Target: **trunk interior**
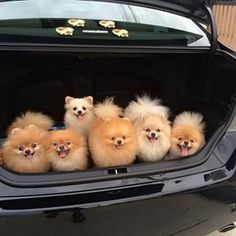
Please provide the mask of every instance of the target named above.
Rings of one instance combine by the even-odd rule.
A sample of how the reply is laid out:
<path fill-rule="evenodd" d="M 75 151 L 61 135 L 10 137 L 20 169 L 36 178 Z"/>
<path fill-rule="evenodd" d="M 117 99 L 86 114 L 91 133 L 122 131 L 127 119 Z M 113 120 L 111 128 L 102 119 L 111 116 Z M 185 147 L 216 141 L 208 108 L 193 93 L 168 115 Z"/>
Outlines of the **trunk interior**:
<path fill-rule="evenodd" d="M 206 123 L 206 139 L 208 140 L 225 121 L 235 92 L 236 84 L 235 78 L 236 66 L 230 58 L 219 53 L 211 61 L 207 54 L 182 54 L 178 53 L 158 54 L 140 54 L 102 53 L 40 53 L 6 52 L 1 55 L 0 81 L 1 85 L 0 114 L 1 112 L 0 127 L 1 136 L 4 140 L 7 127 L 20 113 L 29 110 L 40 111 L 50 116 L 59 124 L 63 124 L 64 108 L 64 100 L 65 96 L 81 97 L 90 95 L 94 97 L 95 102 L 102 101 L 105 97 L 114 96 L 116 103 L 124 107 L 138 94 L 147 93 L 154 97 L 162 98 L 163 104 L 170 108 L 172 121 L 176 114 L 186 110 L 201 112 Z"/>

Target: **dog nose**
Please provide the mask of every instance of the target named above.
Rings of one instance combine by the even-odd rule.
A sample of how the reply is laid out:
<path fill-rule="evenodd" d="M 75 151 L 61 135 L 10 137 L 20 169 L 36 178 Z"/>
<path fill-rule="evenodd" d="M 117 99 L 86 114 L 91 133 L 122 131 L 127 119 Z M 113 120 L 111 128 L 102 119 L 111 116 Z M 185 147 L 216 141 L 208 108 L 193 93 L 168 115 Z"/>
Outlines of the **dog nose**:
<path fill-rule="evenodd" d="M 64 146 L 62 145 L 60 145 L 59 148 L 60 150 L 64 150 Z"/>
<path fill-rule="evenodd" d="M 184 145 L 188 145 L 190 143 L 188 141 L 184 141 Z"/>
<path fill-rule="evenodd" d="M 82 113 L 82 111 L 80 110 L 78 110 L 78 114 L 81 115 Z"/>
<path fill-rule="evenodd" d="M 122 143 L 121 139 L 120 141 L 119 139 L 117 142 L 118 145 L 121 145 Z"/>
<path fill-rule="evenodd" d="M 156 135 L 153 131 L 151 134 L 152 139 L 153 137 L 154 139 Z"/>
<path fill-rule="evenodd" d="M 26 155 L 30 155 L 31 153 L 32 152 L 28 149 L 26 149 L 25 152 Z"/>

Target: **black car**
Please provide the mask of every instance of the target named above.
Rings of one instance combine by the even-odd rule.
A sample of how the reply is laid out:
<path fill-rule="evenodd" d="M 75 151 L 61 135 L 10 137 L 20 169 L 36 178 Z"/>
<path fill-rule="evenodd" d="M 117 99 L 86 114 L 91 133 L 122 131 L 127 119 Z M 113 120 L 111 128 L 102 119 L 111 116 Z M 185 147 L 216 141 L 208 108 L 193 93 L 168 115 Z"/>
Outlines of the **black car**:
<path fill-rule="evenodd" d="M 206 125 L 206 145 L 196 154 L 188 158 L 150 163 L 146 162 L 135 163 L 129 166 L 119 166 L 112 168 L 91 168 L 85 171 L 81 171 L 38 174 L 19 174 L 0 166 L 0 216 L 43 213 L 49 216 L 56 216 L 57 212 L 74 211 L 74 221 L 82 221 L 77 229 L 79 233 L 95 235 L 203 235 L 218 229 L 236 220 L 236 107 L 235 103 L 236 81 L 236 58 L 231 51 L 217 41 L 217 31 L 211 8 L 211 2 L 203 0 L 177 0 L 89 1 L 66 0 L 62 1 L 44 0 L 0 1 L 0 126 L 1 142 L 5 141 L 7 128 L 19 113 L 29 110 L 40 111 L 53 117 L 59 125 L 63 123 L 65 96 L 81 97 L 92 95 L 97 102 L 114 95 L 116 103 L 124 107 L 138 94 L 145 92 L 151 96 L 161 98 L 164 104 L 171 109 L 172 117 L 185 110 L 197 111 L 203 114 Z M 119 29 L 123 29 L 120 34 L 99 24 L 100 20 L 112 20 Z M 70 26 L 68 19 L 82 19 L 85 23 L 84 27 Z"/>

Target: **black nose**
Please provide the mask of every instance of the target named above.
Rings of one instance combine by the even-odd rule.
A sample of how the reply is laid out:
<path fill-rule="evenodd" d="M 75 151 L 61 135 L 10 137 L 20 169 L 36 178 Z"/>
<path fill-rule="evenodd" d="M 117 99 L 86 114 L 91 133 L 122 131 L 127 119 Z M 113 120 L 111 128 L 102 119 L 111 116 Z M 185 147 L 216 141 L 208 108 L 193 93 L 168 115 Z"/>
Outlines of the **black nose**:
<path fill-rule="evenodd" d="M 121 145 L 123 143 L 121 142 L 123 141 L 119 140 L 118 139 L 117 144 Z"/>
<path fill-rule="evenodd" d="M 81 115 L 82 113 L 82 111 L 80 110 L 78 110 L 78 114 Z"/>
<path fill-rule="evenodd" d="M 60 150 L 64 150 L 64 146 L 62 145 L 60 146 L 59 147 Z"/>
<path fill-rule="evenodd" d="M 156 135 L 153 131 L 151 134 L 152 139 L 153 137 L 154 139 Z"/>
<path fill-rule="evenodd" d="M 28 148 L 26 151 L 25 149 L 25 154 L 27 155 L 31 154 L 31 152 Z"/>
<path fill-rule="evenodd" d="M 188 145 L 190 143 L 188 141 L 184 141 L 184 145 Z"/>

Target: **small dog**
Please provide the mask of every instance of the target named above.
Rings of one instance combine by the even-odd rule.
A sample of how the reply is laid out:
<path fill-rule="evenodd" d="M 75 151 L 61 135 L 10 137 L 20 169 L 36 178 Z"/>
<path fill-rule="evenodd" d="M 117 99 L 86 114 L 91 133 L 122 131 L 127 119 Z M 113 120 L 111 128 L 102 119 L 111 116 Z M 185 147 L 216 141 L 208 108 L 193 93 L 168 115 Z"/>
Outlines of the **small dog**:
<path fill-rule="evenodd" d="M 146 95 L 141 97 L 137 97 L 137 101 L 133 101 L 129 104 L 125 110 L 125 114 L 133 123 L 136 129 L 138 140 L 139 145 L 138 158 L 143 161 L 158 161 L 164 158 L 164 157 L 168 152 L 170 147 L 170 143 L 171 127 L 168 118 L 169 109 L 161 104 L 160 100 L 156 99 L 152 99 Z"/>
<path fill-rule="evenodd" d="M 107 167 L 124 165 L 128 165 L 134 162 L 136 155 L 138 146 L 136 133 L 134 128 L 131 122 L 126 118 L 121 118 L 122 113 L 122 109 L 114 104 L 112 99 L 110 98 L 99 104 L 95 108 L 95 113 L 97 118 L 94 121 L 91 127 L 89 134 L 89 145 L 92 158 L 94 162 L 97 167 Z"/>
<path fill-rule="evenodd" d="M 7 133 L 7 138 L 2 150 L 4 159 L 4 165 L 8 168 L 14 171 L 24 173 L 40 173 L 49 171 L 50 167 L 50 164 L 45 154 L 45 146 L 44 141 L 48 134 L 48 130 L 53 124 L 53 120 L 49 117 L 39 112 L 28 111 L 24 114 L 21 114 L 9 127 Z"/>
<path fill-rule="evenodd" d="M 66 127 L 71 129 L 78 133 L 87 137 L 88 133 L 88 131 L 94 118 L 93 105 L 93 97 L 90 96 L 82 98 L 75 98 L 68 96 L 66 97 L 65 98 L 65 108 L 66 110 L 64 118 L 64 122 Z"/>
<path fill-rule="evenodd" d="M 205 125 L 203 122 L 203 117 L 201 114 L 192 112 L 184 112 L 176 116 L 176 117 L 173 123 L 173 125 L 171 137 L 171 144 L 170 155 L 167 159 L 175 159 L 179 157 L 182 157 L 192 155 L 202 148 L 205 143 L 204 130 Z"/>
<path fill-rule="evenodd" d="M 65 130 L 50 131 L 47 141 L 47 156 L 51 163 L 53 171 L 63 171 L 84 170 L 87 168 L 88 164 L 88 157 L 87 159 L 88 154 L 87 143 L 82 136 L 72 131 L 72 130 L 67 129 Z"/>
<path fill-rule="evenodd" d="M 6 141 L 3 145 L 3 149 L 4 165 L 9 169 L 16 172 L 25 173 L 41 173 L 49 171 L 50 167 L 50 164 L 46 156 L 45 150 L 44 141 L 47 135 L 47 131 L 38 128 L 34 125 L 30 125 L 22 129 L 23 128 L 13 128 Z"/>

